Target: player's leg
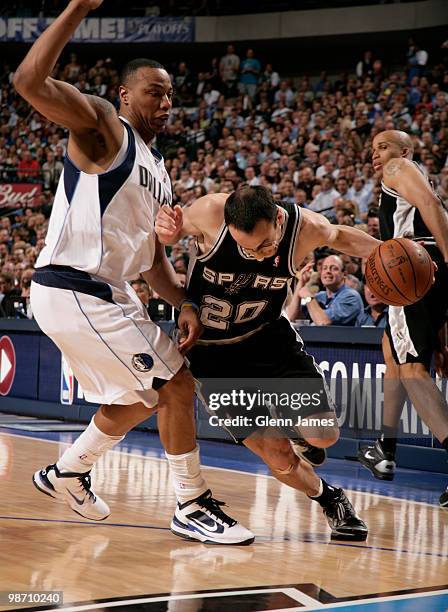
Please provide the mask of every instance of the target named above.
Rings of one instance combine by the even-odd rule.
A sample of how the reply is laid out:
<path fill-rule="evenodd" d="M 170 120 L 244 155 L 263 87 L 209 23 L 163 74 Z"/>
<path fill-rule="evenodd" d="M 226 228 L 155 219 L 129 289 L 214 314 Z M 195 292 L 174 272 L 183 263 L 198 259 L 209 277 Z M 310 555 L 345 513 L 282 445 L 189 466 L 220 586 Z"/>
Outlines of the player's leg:
<path fill-rule="evenodd" d="M 37 489 L 53 498 L 66 501 L 73 511 L 90 520 L 103 520 L 109 516 L 110 512 L 109 507 L 101 497 L 92 491 L 90 473 L 96 462 L 108 451 L 118 444 L 132 428 L 148 418 L 155 411 L 140 403 L 130 405 L 105 405 L 101 406 L 86 429 L 62 455 L 56 463 L 35 472 L 33 476 L 33 481 Z"/>
<path fill-rule="evenodd" d="M 252 533 L 223 511 L 222 503 L 214 499 L 201 473 L 199 450 L 196 440 L 193 405 L 194 381 L 190 371 L 184 367 L 176 376 L 159 390 L 158 421 L 159 434 L 169 463 L 177 500 L 177 506 L 171 525 L 172 532 L 184 538 L 212 544 L 250 544 L 255 539 Z"/>
<path fill-rule="evenodd" d="M 332 531 L 331 539 L 341 539 L 361 541 L 365 540 L 368 532 L 365 524 L 357 515 L 343 490 L 329 485 L 325 480 L 318 477 L 311 465 L 297 457 L 292 449 L 287 437 L 279 437 L 280 432 L 271 428 L 267 430 L 255 432 L 243 441 L 245 446 L 262 458 L 276 479 L 289 486 L 304 493 L 314 501 L 320 504 Z"/>
<path fill-rule="evenodd" d="M 388 333 L 384 333 L 382 343 L 383 355 L 386 367 L 384 378 L 383 431 L 381 435 L 375 443 L 360 448 L 358 455 L 359 461 L 372 472 L 375 477 L 381 480 L 393 480 L 396 466 L 395 459 L 398 426 L 406 397 L 406 391 L 400 379 L 400 367 L 397 363 L 392 351 Z"/>

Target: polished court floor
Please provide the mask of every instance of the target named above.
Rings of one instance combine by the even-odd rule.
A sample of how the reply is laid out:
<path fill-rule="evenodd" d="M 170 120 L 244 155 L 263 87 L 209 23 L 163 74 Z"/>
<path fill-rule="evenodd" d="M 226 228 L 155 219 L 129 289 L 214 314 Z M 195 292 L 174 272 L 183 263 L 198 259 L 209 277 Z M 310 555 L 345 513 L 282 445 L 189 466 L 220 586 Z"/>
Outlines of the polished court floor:
<path fill-rule="evenodd" d="M 201 453 L 206 476 L 217 498 L 227 501 L 232 514 L 256 532 L 256 542 L 250 547 L 220 547 L 182 541 L 168 530 L 175 501 L 158 439 L 154 434 L 134 433 L 99 462 L 93 477 L 94 486 L 112 507 L 112 515 L 103 523 L 91 523 L 72 513 L 68 508 L 36 492 L 30 480 L 34 469 L 55 461 L 61 451 L 78 433 L 32 432 L 19 428 L 0 427 L 0 593 L 0 610 L 53 610 L 57 607 L 44 603 L 6 605 L 6 592 L 63 591 L 65 610 L 90 610 L 199 612 L 203 611 L 324 610 L 415 611 L 437 612 L 448 609 L 448 510 L 439 509 L 436 499 L 447 483 L 444 475 L 401 470 L 393 484 L 374 481 L 358 463 L 330 459 L 320 472 L 329 482 L 343 487 L 371 530 L 366 543 L 330 542 L 328 527 L 317 504 L 272 479 L 263 465 L 244 448 L 218 442 L 201 442 Z"/>

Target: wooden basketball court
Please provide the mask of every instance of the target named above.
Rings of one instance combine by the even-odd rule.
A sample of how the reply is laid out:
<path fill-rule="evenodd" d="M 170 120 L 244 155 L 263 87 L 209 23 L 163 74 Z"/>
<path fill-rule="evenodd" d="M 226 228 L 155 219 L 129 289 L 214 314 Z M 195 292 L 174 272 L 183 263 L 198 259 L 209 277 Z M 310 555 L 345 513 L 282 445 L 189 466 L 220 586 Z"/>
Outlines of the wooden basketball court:
<path fill-rule="evenodd" d="M 169 525 L 175 502 L 170 483 L 167 465 L 148 444 L 148 452 L 128 447 L 108 453 L 98 464 L 93 479 L 94 487 L 110 504 L 113 514 L 103 523 L 93 523 L 78 517 L 67 507 L 37 492 L 31 482 L 32 471 L 55 461 L 63 447 L 62 443 L 8 433 L 0 429 L 0 589 L 3 593 L 0 610 L 57 609 L 54 605 L 39 603 L 6 604 L 6 592 L 64 591 L 64 608 L 71 610 L 137 610 L 189 612 L 203 610 L 233 610 L 237 611 L 327 609 L 358 606 L 374 610 L 445 610 L 448 605 L 448 512 L 428 503 L 387 497 L 371 492 L 349 491 L 349 497 L 371 530 L 366 543 L 331 542 L 327 524 L 318 505 L 268 476 L 227 469 L 205 468 L 205 473 L 216 497 L 227 502 L 233 515 L 255 532 L 257 541 L 249 547 L 208 546 L 181 540 L 170 532 Z M 385 603 L 394 607 L 374 608 Z"/>

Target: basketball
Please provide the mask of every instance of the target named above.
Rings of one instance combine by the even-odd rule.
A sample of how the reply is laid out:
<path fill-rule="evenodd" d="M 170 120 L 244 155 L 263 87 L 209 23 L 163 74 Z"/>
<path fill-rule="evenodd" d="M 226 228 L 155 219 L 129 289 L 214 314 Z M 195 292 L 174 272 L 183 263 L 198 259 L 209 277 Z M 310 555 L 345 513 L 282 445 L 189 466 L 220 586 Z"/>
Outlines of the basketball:
<path fill-rule="evenodd" d="M 405 238 L 396 238 L 384 242 L 371 253 L 366 263 L 365 275 L 368 286 L 385 304 L 396 306 L 403 306 L 410 305 L 420 300 L 428 291 L 433 283 L 434 271 L 434 265 L 428 252 L 422 245 Z"/>

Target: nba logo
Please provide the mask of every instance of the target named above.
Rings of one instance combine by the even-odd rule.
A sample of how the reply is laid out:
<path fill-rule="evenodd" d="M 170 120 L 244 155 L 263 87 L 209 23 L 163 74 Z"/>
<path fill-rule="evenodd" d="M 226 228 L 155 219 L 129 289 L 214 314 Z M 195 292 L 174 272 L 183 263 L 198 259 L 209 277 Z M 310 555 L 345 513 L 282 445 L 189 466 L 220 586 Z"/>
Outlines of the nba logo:
<path fill-rule="evenodd" d="M 73 403 L 74 395 L 74 375 L 70 367 L 62 354 L 61 355 L 61 372 L 60 395 L 60 402 L 63 404 L 70 405 Z"/>

